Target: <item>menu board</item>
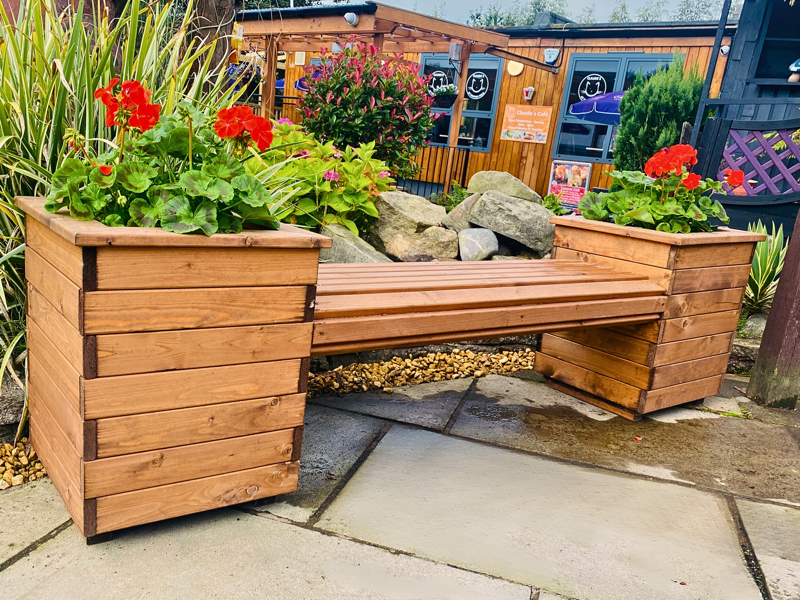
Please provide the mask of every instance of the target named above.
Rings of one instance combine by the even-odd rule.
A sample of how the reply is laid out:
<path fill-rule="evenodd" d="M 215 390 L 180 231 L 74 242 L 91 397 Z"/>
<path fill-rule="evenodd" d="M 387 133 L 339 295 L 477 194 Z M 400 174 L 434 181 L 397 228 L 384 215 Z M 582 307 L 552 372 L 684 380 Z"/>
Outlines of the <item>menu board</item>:
<path fill-rule="evenodd" d="M 588 190 L 592 164 L 565 160 L 555 160 L 552 164 L 549 181 L 548 193 L 557 195 L 561 193 L 560 200 L 563 207 L 570 210 L 576 210 L 580 200 Z"/>
<path fill-rule="evenodd" d="M 507 105 L 505 109 L 502 126 L 501 139 L 513 141 L 546 144 L 551 121 L 552 107 L 546 106 L 514 105 Z"/>

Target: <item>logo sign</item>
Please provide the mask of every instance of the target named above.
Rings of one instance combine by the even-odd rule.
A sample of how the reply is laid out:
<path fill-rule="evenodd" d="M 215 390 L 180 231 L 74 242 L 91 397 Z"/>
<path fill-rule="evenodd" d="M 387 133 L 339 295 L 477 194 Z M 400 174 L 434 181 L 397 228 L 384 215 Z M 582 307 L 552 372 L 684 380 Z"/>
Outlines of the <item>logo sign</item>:
<path fill-rule="evenodd" d="M 585 100 L 592 97 L 606 93 L 607 89 L 607 84 L 605 78 L 601 75 L 596 73 L 585 76 L 578 86 L 578 95 L 581 100 Z"/>
<path fill-rule="evenodd" d="M 432 94 L 437 90 L 446 86 L 450 83 L 447 74 L 443 71 L 437 70 L 432 73 L 428 86 L 429 90 Z"/>
<path fill-rule="evenodd" d="M 482 99 L 487 93 L 489 89 L 489 80 L 485 73 L 478 71 L 473 73 L 468 77 L 465 92 L 469 98 L 476 101 Z"/>
<path fill-rule="evenodd" d="M 507 105 L 505 109 L 500 139 L 513 141 L 546 144 L 551 121 L 552 107 L 546 106 L 512 105 Z"/>

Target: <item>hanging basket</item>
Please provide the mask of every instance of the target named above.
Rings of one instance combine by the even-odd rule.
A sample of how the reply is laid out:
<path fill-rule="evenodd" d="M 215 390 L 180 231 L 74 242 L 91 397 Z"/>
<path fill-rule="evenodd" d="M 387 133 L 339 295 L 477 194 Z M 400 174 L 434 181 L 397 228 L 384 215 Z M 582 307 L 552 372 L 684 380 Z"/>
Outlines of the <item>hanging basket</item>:
<path fill-rule="evenodd" d="M 449 109 L 453 106 L 457 98 L 457 94 L 444 94 L 440 95 L 437 95 L 433 97 L 432 107 Z"/>

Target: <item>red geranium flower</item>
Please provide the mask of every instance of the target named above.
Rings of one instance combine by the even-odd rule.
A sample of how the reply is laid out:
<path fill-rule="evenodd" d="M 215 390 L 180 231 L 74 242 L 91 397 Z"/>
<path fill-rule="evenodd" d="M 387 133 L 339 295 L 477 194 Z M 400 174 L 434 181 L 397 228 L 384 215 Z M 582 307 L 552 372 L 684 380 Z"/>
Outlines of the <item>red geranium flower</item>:
<path fill-rule="evenodd" d="M 102 103 L 108 107 L 110 102 L 113 100 L 115 100 L 113 95 L 112 90 L 116 85 L 119 81 L 119 78 L 112 78 L 109 82 L 108 86 L 104 88 L 102 87 L 97 89 L 94 94 L 94 98 L 101 100 Z"/>
<path fill-rule="evenodd" d="M 729 186 L 734 187 L 741 186 L 744 182 L 744 172 L 741 170 L 733 170 L 729 168 L 725 170 L 726 180 Z"/>
<path fill-rule="evenodd" d="M 237 137 L 244 129 L 244 124 L 241 119 L 241 111 L 237 110 L 240 108 L 249 108 L 247 107 L 230 107 L 232 108 L 221 109 L 217 115 L 217 120 L 214 125 L 215 130 L 218 136 L 223 139 Z"/>
<path fill-rule="evenodd" d="M 134 127 L 144 132 L 155 126 L 158 123 L 161 104 L 143 104 L 138 106 L 133 110 L 128 123 L 130 127 Z"/>
<path fill-rule="evenodd" d="M 685 186 L 687 190 L 691 190 L 698 187 L 702 179 L 700 175 L 693 173 L 688 173 L 681 183 Z"/>
<path fill-rule="evenodd" d="M 273 140 L 272 125 L 268 120 L 263 119 L 263 123 L 251 131 L 251 135 L 253 142 L 255 142 L 259 150 L 262 152 L 269 148 Z"/>
<path fill-rule="evenodd" d="M 124 108 L 132 110 L 141 105 L 149 104 L 150 96 L 150 91 L 144 88 L 140 82 L 135 80 L 127 80 L 121 84 L 121 104 Z"/>
<path fill-rule="evenodd" d="M 111 165 L 102 165 L 98 167 L 101 173 L 105 176 L 107 176 L 111 174 L 113 170 L 113 166 Z"/>

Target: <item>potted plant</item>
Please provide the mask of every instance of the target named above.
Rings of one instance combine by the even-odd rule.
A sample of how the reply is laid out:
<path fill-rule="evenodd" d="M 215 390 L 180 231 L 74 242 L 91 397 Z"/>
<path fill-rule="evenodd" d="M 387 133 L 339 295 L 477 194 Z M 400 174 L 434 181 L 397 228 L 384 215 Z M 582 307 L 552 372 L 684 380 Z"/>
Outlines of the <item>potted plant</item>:
<path fill-rule="evenodd" d="M 457 87 L 453 84 L 446 84 L 435 89 L 431 94 L 433 97 L 432 107 L 448 109 L 452 107 L 456 101 L 458 92 Z"/>
<path fill-rule="evenodd" d="M 552 385 L 629 418 L 639 418 L 642 414 L 716 394 L 721 386 L 749 274 L 755 243 L 766 237 L 758 233 L 738 231 L 711 224 L 712 217 L 727 224 L 727 214 L 711 193 L 724 193 L 721 181 L 703 180 L 688 169 L 697 162 L 695 150 L 685 144 L 661 150 L 647 162 L 644 171 L 615 171 L 609 174 L 620 184 L 621 190 L 603 194 L 587 193 L 578 205 L 583 214 L 551 217 L 556 226 L 552 259 L 591 262 L 642 275 L 658 283 L 667 299 L 665 312 L 657 319 L 632 326 L 544 334 L 535 368 L 551 379 Z M 734 187 L 741 183 L 743 172 L 727 170 L 725 182 Z"/>
<path fill-rule="evenodd" d="M 329 238 L 277 223 L 276 214 L 293 183 L 273 176 L 280 166 L 249 174 L 243 159 L 259 161 L 272 142 L 272 124 L 245 107 L 226 108 L 209 117 L 187 102 L 165 117 L 140 82 L 113 80 L 94 96 L 106 106 L 106 122 L 119 132 L 107 153 L 95 153 L 75 130 L 67 133 L 63 161 L 54 175 L 49 198 L 17 198 L 17 204 L 26 214 L 26 276 L 29 290 L 28 323 L 30 426 L 32 443 L 81 532 L 88 538 L 129 526 L 293 491 L 297 484 L 319 249 L 330 245 Z"/>

